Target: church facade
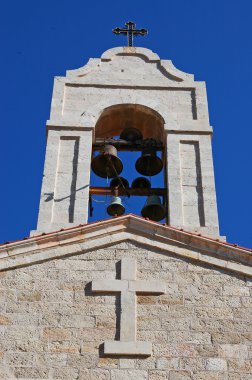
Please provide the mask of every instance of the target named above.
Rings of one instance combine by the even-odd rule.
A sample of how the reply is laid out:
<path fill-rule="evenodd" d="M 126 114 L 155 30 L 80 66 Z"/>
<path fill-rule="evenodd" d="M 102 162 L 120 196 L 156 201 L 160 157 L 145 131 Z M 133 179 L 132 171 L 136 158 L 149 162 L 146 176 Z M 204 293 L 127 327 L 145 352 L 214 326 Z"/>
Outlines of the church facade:
<path fill-rule="evenodd" d="M 175 68 L 171 61 L 162 60 L 153 52 L 145 48 L 119 47 L 106 51 L 100 59 L 91 59 L 86 66 L 76 70 L 68 71 L 65 77 L 55 79 L 50 119 L 47 123 L 47 147 L 37 229 L 33 231 L 28 239 L 0 245 L 0 379 L 162 380 L 250 380 L 252 375 L 252 306 L 251 301 L 252 279 L 252 250 L 228 243 L 219 231 L 211 145 L 212 129 L 209 123 L 205 83 L 194 81 L 194 77 Z M 161 191 L 166 217 L 164 224 L 137 215 L 127 214 L 89 223 L 88 214 L 93 189 L 89 181 L 94 148 L 100 141 L 120 135 L 129 125 L 139 129 L 145 142 L 160 141 L 163 148 L 162 155 L 165 185 Z"/>

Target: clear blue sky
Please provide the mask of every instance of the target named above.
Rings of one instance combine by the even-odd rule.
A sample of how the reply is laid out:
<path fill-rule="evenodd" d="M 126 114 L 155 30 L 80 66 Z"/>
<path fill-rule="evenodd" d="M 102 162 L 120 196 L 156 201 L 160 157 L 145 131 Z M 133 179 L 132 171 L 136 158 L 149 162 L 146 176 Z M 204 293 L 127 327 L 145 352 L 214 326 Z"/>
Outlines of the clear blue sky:
<path fill-rule="evenodd" d="M 160 55 L 162 59 L 172 59 L 176 67 L 184 71 L 195 74 L 196 80 L 205 80 L 207 84 L 210 118 L 214 131 L 213 146 L 217 194 L 221 234 L 227 236 L 228 241 L 252 248 L 252 227 L 251 218 L 252 180 L 251 159 L 252 123 L 251 119 L 252 99 L 251 82 L 252 52 L 251 39 L 252 25 L 251 21 L 252 5 L 251 0 L 202 0 L 126 1 L 44 0 L 30 0 L 2 2 L 0 11 L 1 63 L 1 139 L 0 162 L 1 167 L 0 206 L 1 213 L 0 226 L 0 242 L 9 241 L 28 236 L 30 230 L 36 227 L 45 149 L 45 123 L 49 115 L 53 81 L 54 76 L 65 75 L 65 70 L 77 68 L 86 63 L 89 57 L 100 57 L 101 53 L 109 48 L 125 44 L 125 38 L 111 34 L 112 27 L 123 26 L 124 22 L 130 20 L 135 21 L 138 27 L 145 27 L 149 29 L 149 37 L 136 39 L 136 45 L 149 48 Z"/>

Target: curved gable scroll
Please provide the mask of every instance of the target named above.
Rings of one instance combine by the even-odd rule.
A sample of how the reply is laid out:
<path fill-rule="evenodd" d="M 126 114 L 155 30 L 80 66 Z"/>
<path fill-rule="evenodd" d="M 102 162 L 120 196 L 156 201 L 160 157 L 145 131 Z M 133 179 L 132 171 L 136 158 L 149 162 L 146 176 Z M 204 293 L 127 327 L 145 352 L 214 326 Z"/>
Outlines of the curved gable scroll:
<path fill-rule="evenodd" d="M 107 50 L 103 53 L 100 59 L 90 59 L 87 64 L 82 67 L 78 69 L 72 70 L 67 70 L 67 77 L 75 82 L 77 78 L 82 78 L 88 76 L 93 73 L 97 76 L 102 74 L 102 69 L 103 65 L 110 64 L 114 64 L 116 58 L 124 57 L 128 57 L 137 58 L 142 60 L 143 64 L 150 64 L 155 66 L 157 73 L 161 74 L 171 81 L 180 82 L 194 82 L 194 75 L 186 73 L 176 68 L 170 60 L 160 60 L 160 57 L 155 53 L 150 50 L 145 48 L 135 47 L 118 47 Z M 99 75 L 98 72 L 101 72 Z"/>
<path fill-rule="evenodd" d="M 115 47 L 117 48 L 113 48 L 109 49 L 103 53 L 101 57 L 101 61 L 108 61 L 112 60 L 115 56 L 124 54 L 125 55 L 138 55 L 144 57 L 146 61 L 152 62 L 156 62 L 160 61 L 160 57 L 155 53 L 149 49 L 145 48 L 135 47 Z"/>

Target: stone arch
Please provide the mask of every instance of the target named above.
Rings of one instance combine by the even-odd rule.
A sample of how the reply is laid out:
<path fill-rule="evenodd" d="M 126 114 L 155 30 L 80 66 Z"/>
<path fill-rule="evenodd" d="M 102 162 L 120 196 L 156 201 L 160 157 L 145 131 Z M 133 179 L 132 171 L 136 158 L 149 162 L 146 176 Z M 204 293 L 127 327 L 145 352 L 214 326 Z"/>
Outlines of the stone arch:
<path fill-rule="evenodd" d="M 163 105 L 158 102 L 141 97 L 137 96 L 137 97 L 118 98 L 110 97 L 98 103 L 83 114 L 81 124 L 85 126 L 92 126 L 92 128 L 96 129 L 100 127 L 99 123 L 101 122 L 103 116 L 107 117 L 112 110 L 127 108 L 132 110 L 132 115 L 137 112 L 140 117 L 140 113 L 147 115 L 149 115 L 152 119 L 156 121 L 155 125 L 157 125 L 159 131 L 157 134 L 159 139 L 164 140 L 165 131 L 169 129 L 176 129 L 177 125 L 177 116 L 175 112 L 168 112 L 167 108 Z M 149 126 L 144 133 L 144 137 L 151 137 L 149 131 Z M 162 133 L 160 127 L 162 124 Z M 107 136 L 101 136 L 104 137 L 109 137 Z M 145 120 L 146 124 L 148 122 Z"/>
<path fill-rule="evenodd" d="M 160 140 L 164 140 L 164 119 L 157 112 L 150 108 L 139 104 L 133 104 L 129 103 L 127 104 L 119 104 L 111 106 L 105 108 L 97 121 L 95 128 L 95 136 L 102 138 L 115 136 L 119 136 L 124 129 L 128 127 L 134 127 L 140 130 L 144 138 L 154 138 Z"/>

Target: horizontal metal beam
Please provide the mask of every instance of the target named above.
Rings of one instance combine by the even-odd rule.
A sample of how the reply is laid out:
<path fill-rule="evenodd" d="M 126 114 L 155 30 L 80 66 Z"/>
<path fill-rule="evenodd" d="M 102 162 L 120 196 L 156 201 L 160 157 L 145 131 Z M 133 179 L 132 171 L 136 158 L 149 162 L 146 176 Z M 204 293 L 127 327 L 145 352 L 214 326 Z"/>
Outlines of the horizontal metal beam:
<path fill-rule="evenodd" d="M 110 144 L 114 146 L 119 150 L 124 151 L 140 151 L 144 148 L 150 146 L 154 148 L 154 149 L 158 151 L 162 151 L 164 148 L 163 144 L 161 142 L 153 140 L 154 141 L 146 140 L 139 140 L 135 142 L 131 142 L 119 139 L 117 140 L 112 139 L 108 138 L 108 139 L 97 138 L 93 144 L 93 150 L 100 150 L 106 144 Z"/>
<path fill-rule="evenodd" d="M 131 195 L 129 196 L 147 196 L 151 195 L 166 196 L 167 192 L 167 189 L 163 188 L 126 188 L 126 189 L 119 187 L 121 188 L 103 187 L 99 187 L 91 186 L 90 189 L 90 194 L 93 195 L 109 195 L 113 196 L 116 192 L 119 196 Z"/>

